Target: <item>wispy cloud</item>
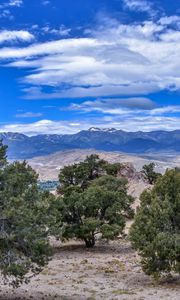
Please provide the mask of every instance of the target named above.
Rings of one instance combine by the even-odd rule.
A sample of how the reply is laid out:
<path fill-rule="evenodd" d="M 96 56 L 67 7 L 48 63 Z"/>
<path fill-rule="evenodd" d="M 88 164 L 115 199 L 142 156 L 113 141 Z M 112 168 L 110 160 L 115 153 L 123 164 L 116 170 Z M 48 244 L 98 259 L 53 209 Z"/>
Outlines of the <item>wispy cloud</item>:
<path fill-rule="evenodd" d="M 142 98 L 138 97 L 136 98 L 131 98 L 111 99 L 100 99 L 93 101 L 87 101 L 83 102 L 80 104 L 72 103 L 68 108 L 64 108 L 74 111 L 89 112 L 97 111 L 106 114 L 123 114 L 133 112 L 134 114 L 134 110 L 142 111 L 147 110 L 151 110 L 155 108 L 156 106 L 155 102 L 147 98 L 142 97 Z"/>
<path fill-rule="evenodd" d="M 120 116 L 116 116 L 106 116 L 102 118 L 92 118 L 80 121 L 77 119 L 67 121 L 63 121 L 42 120 L 37 122 L 27 123 L 18 123 L 14 124 L 0 125 L 0 132 L 18 132 L 23 133 L 28 135 L 43 134 L 67 134 L 76 133 L 82 130 L 86 130 L 91 127 L 110 128 L 111 127 L 127 131 L 136 131 L 141 130 L 145 131 L 162 130 L 172 130 L 179 129 L 179 117 L 163 116 L 138 116 L 134 115 L 130 118 L 126 118 L 122 115 Z"/>
<path fill-rule="evenodd" d="M 165 16 L 160 18 L 159 23 L 159 24 L 164 25 L 170 25 L 174 24 L 175 25 L 179 28 L 180 28 L 180 16 L 178 15 L 173 15 L 171 16 Z"/>
<path fill-rule="evenodd" d="M 154 9 L 152 2 L 145 0 L 123 0 L 124 6 L 127 9 L 131 11 L 142 12 L 144 12 L 148 14 L 153 17 L 157 15 L 157 10 Z"/>
<path fill-rule="evenodd" d="M 43 4 L 45 6 L 50 4 L 50 0 L 42 0 L 41 4 L 42 2 L 42 6 Z"/>
<path fill-rule="evenodd" d="M 21 7 L 23 4 L 23 0 L 9 0 L 8 2 L 4 2 L 0 4 L 0 18 L 6 18 L 10 20 L 13 20 L 14 18 L 13 13 L 12 15 L 11 9 L 13 9 L 15 7 Z"/>
<path fill-rule="evenodd" d="M 155 102 L 148 98 L 123 98 L 119 99 L 100 99 L 93 101 L 85 101 L 80 104 L 73 103 L 59 110 L 65 110 L 67 114 L 70 109 L 73 116 L 68 120 L 53 120 L 55 121 L 44 119 L 39 121 L 26 123 L 21 122 L 12 124 L 2 125 L 0 127 L 0 132 L 8 131 L 15 132 L 20 132 L 29 135 L 42 134 L 46 133 L 51 134 L 68 134 L 75 133 L 82 130 L 86 130 L 91 127 L 107 128 L 112 127 L 127 131 L 136 131 L 141 130 L 145 131 L 160 130 L 172 130 L 179 129 L 180 105 L 158 106 Z M 15 116 L 18 118 L 29 118 L 42 117 L 41 113 L 26 112 L 26 113 L 21 112 Z M 79 114 L 81 114 L 84 113 L 85 117 L 79 119 Z"/>
<path fill-rule="evenodd" d="M 23 5 L 23 0 L 11 0 L 5 5 L 10 6 L 14 6 L 19 7 Z"/>
<path fill-rule="evenodd" d="M 72 28 L 68 28 L 64 25 L 60 25 L 60 26 L 56 28 L 52 28 L 51 26 L 47 25 L 43 27 L 42 26 L 41 31 L 44 32 L 46 34 L 50 34 L 64 37 L 68 37 L 70 35 L 71 29 Z"/>
<path fill-rule="evenodd" d="M 152 115 L 159 115 L 172 114 L 170 115 L 180 113 L 180 105 L 175 105 L 173 106 L 166 106 L 153 109 L 149 114 Z"/>
<path fill-rule="evenodd" d="M 0 11 L 0 18 L 5 18 L 6 19 L 13 20 L 14 18 L 9 9 L 2 9 L 4 10 Z"/>
<path fill-rule="evenodd" d="M 15 31 L 14 29 L 13 31 L 3 30 L 4 31 L 0 31 L 0 43 L 12 41 L 24 41 L 29 42 L 33 40 L 34 39 L 34 35 L 33 35 L 27 31 L 23 30 Z"/>
<path fill-rule="evenodd" d="M 128 98 L 124 99 L 101 99 L 93 101 L 86 101 L 79 104 L 73 103 L 68 107 L 64 108 L 60 108 L 60 110 L 65 110 L 77 111 L 82 113 L 101 112 L 104 116 L 111 115 L 117 118 L 121 115 L 126 119 L 130 117 L 143 117 L 141 116 L 149 117 L 153 116 L 157 117 L 161 116 L 162 117 L 169 116 L 174 117 L 172 116 L 176 114 L 180 114 L 180 105 L 159 106 L 151 100 L 147 98 Z"/>
<path fill-rule="evenodd" d="M 160 91 L 165 89 L 170 90 L 180 90 L 180 78 L 179 74 L 180 64 L 179 56 L 180 50 L 180 32 L 175 25 L 179 22 L 178 18 L 168 18 L 166 20 L 162 18 L 156 21 L 147 21 L 134 24 L 123 24 L 115 20 L 107 22 L 89 33 L 88 37 L 62 39 L 43 43 L 35 43 L 27 47 L 8 47 L 0 49 L 0 59 L 2 63 L 7 59 L 10 61 L 9 66 L 17 68 L 23 68 L 28 69 L 28 74 L 21 81 L 31 86 L 25 89 L 28 98 L 37 99 L 92 97 L 117 96 L 129 95 L 134 96 L 147 95 L 150 93 Z M 50 86 L 52 89 L 52 93 L 43 93 L 43 86 Z"/>
<path fill-rule="evenodd" d="M 0 9 L 10 7 L 21 7 L 23 4 L 23 0 L 11 0 L 7 1 L 5 3 L 5 1 L 0 4 Z"/>
<path fill-rule="evenodd" d="M 36 118 L 41 117 L 44 115 L 41 113 L 37 113 L 29 112 L 25 112 L 23 113 L 19 113 L 14 116 L 17 118 Z"/>

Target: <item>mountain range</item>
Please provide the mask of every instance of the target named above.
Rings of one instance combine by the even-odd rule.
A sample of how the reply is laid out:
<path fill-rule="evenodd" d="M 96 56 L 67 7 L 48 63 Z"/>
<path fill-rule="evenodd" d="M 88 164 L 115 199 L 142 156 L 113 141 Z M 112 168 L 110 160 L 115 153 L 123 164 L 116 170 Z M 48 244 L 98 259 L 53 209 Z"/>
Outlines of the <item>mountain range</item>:
<path fill-rule="evenodd" d="M 170 131 L 160 131 L 144 132 L 140 131 L 136 132 L 128 132 L 112 128 L 102 129 L 93 127 L 88 130 L 84 130 L 74 134 L 67 134 L 63 135 L 53 134 L 46 134 L 33 136 L 29 136 L 18 133 L 0 133 L 0 139 L 2 139 L 4 144 L 8 145 L 8 159 L 26 159 L 44 155 L 46 155 L 61 151 L 76 149 L 93 149 L 107 151 L 116 151 L 135 154 L 143 154 L 167 152 L 170 153 L 180 153 L 180 130 Z"/>

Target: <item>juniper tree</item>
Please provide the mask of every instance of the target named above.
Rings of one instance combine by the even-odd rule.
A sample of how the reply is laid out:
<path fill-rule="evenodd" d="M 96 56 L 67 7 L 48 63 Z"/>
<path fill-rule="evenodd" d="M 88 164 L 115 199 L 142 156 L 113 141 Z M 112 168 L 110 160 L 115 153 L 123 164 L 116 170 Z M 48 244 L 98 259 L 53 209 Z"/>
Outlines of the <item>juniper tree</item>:
<path fill-rule="evenodd" d="M 87 247 L 93 247 L 95 244 L 95 238 L 98 233 L 102 235 L 102 238 L 109 239 L 113 239 L 123 232 L 127 218 L 131 218 L 133 214 L 131 207 L 133 200 L 133 198 L 127 194 L 127 181 L 121 178 L 117 178 L 106 174 L 104 170 L 104 166 L 107 162 L 98 161 L 100 158 L 92 156 L 90 162 L 91 167 L 89 167 L 89 159 L 86 159 L 84 162 L 68 168 L 68 181 L 64 179 L 67 168 L 61 171 L 59 178 L 63 178 L 61 190 L 61 195 L 56 203 L 60 221 L 60 226 L 59 231 L 61 230 L 62 237 L 66 239 L 73 238 L 83 239 Z M 80 178 L 79 173 L 83 177 L 80 181 L 76 178 Z M 77 168 L 80 173 L 73 172 L 77 170 Z M 94 157 L 96 163 L 94 165 Z M 84 180 L 84 174 L 86 175 Z"/>
<path fill-rule="evenodd" d="M 119 163 L 115 163 L 109 164 L 111 163 L 107 163 L 104 165 L 104 169 L 108 175 L 117 176 L 119 171 L 121 170 L 122 166 L 123 165 Z"/>
<path fill-rule="evenodd" d="M 104 170 L 106 165 L 105 161 L 100 159 L 98 155 L 91 155 L 86 157 L 86 159 L 82 162 L 68 166 L 65 166 L 61 171 L 59 175 L 59 179 L 60 185 L 58 189 L 59 193 L 63 192 L 65 188 L 66 191 L 66 188 L 71 187 L 79 186 L 80 188 L 85 189 L 90 181 L 91 181 L 97 178 L 102 174 Z"/>
<path fill-rule="evenodd" d="M 0 168 L 3 168 L 7 163 L 7 155 L 6 157 L 7 146 L 6 146 L 2 144 L 2 140 L 0 140 Z"/>
<path fill-rule="evenodd" d="M 38 177 L 34 170 L 24 162 L 22 163 L 16 162 L 12 164 L 7 164 L 6 157 L 6 149 L 1 143 L 0 150 L 0 160 L 1 164 L 0 173 L 0 270 L 6 282 L 17 286 L 24 281 L 27 282 L 29 278 L 28 273 L 30 272 L 31 276 L 39 272 L 46 263 L 47 263 L 51 253 L 48 239 L 47 220 L 47 215 L 49 204 L 49 195 L 40 192 L 37 185 L 37 179 Z"/>
<path fill-rule="evenodd" d="M 130 238 L 134 247 L 139 253 L 142 258 L 142 263 L 143 269 L 148 275 L 152 275 L 157 278 L 164 274 L 168 274 L 172 272 L 180 273 L 180 171 L 177 169 L 167 171 L 163 177 L 159 178 L 152 191 L 145 191 L 141 196 L 141 204 L 136 216 L 135 221 L 130 231 Z"/>
<path fill-rule="evenodd" d="M 153 185 L 161 175 L 160 173 L 156 172 L 155 171 L 155 163 L 151 162 L 153 163 L 147 164 L 149 165 L 144 165 L 142 169 L 142 173 L 143 173 L 145 179 L 147 180 L 149 184 Z"/>

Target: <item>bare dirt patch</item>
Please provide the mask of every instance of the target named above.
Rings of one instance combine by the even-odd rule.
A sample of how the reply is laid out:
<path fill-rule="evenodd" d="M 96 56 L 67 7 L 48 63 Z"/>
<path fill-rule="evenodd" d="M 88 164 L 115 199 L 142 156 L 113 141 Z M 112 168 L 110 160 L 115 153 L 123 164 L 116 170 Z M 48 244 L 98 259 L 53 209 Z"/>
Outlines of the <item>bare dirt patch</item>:
<path fill-rule="evenodd" d="M 53 259 L 40 275 L 33 279 L 28 285 L 24 285 L 16 290 L 0 285 L 0 299 L 7 300 L 28 300 L 32 299 L 39 300 L 47 299 L 80 300 L 89 300 L 108 299 L 113 300 L 117 299 L 128 300 L 141 300 L 145 299 L 150 300 L 164 299 L 171 300 L 180 300 L 180 277 L 171 282 L 165 282 L 160 285 L 154 284 L 152 280 L 142 272 L 138 256 L 131 247 L 128 241 L 120 240 L 112 242 L 108 244 L 98 243 L 94 249 L 86 249 L 82 243 L 77 242 L 73 242 L 62 245 L 55 245 L 55 251 Z"/>

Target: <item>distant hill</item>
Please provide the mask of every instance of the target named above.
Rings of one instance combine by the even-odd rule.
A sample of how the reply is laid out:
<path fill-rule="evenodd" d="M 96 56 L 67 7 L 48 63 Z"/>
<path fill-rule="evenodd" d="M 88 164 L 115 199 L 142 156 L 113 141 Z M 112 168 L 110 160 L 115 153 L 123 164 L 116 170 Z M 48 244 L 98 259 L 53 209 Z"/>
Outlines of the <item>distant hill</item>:
<path fill-rule="evenodd" d="M 142 132 L 141 131 L 135 132 L 126 132 L 121 130 L 117 130 L 113 128 L 102 129 L 93 127 L 88 130 L 81 131 L 75 134 L 55 135 L 38 135 L 29 137 L 25 135 L 17 133 L 0 133 L 0 139 L 3 139 L 3 142 L 9 146 L 8 153 L 8 157 L 11 159 L 26 159 L 50 154 L 61 151 L 76 149 L 93 149 L 107 151 L 117 151 L 135 154 L 145 154 L 158 152 L 162 153 L 166 152 L 171 153 L 180 153 L 180 130 L 170 131 L 172 132 L 164 131 Z"/>
<path fill-rule="evenodd" d="M 164 173 L 167 168 L 174 168 L 175 166 L 180 167 L 180 155 L 168 155 L 162 156 L 157 154 L 152 156 L 153 155 L 143 157 L 139 155 L 138 156 L 124 153 L 103 151 L 91 149 L 87 149 L 83 150 L 79 149 L 77 150 L 70 150 L 62 151 L 47 155 L 35 157 L 31 159 L 27 159 L 28 163 L 35 169 L 40 176 L 40 180 L 43 181 L 51 180 L 56 181 L 61 168 L 65 166 L 74 164 L 84 160 L 88 156 L 92 154 L 97 154 L 100 158 L 109 162 L 110 163 L 122 163 L 126 165 L 130 165 L 134 167 L 137 172 L 139 172 L 144 164 L 147 164 L 153 161 L 156 167 L 156 171 L 159 172 Z"/>

